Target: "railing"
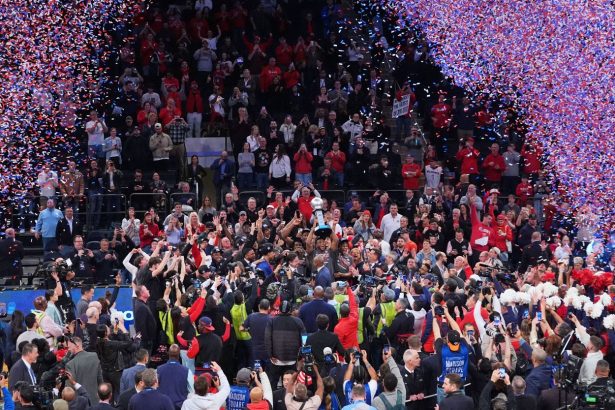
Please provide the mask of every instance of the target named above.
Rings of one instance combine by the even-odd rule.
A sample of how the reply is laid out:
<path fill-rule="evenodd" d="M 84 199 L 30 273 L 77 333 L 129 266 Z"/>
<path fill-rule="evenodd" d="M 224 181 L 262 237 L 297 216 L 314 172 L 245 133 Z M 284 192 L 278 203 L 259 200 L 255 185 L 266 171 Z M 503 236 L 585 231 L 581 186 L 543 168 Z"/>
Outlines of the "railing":
<path fill-rule="evenodd" d="M 109 226 L 117 222 L 121 222 L 126 213 L 126 196 L 123 194 L 96 194 L 87 196 L 86 219 L 86 225 L 88 229 L 102 226 L 101 223 Z"/>
<path fill-rule="evenodd" d="M 191 207 L 193 211 L 198 211 L 198 198 L 196 193 L 192 192 L 186 192 L 188 193 L 181 192 L 177 192 L 179 193 L 174 193 L 170 194 L 170 207 L 172 207 L 174 203 L 178 202 L 183 204 L 183 206 L 187 206 Z M 185 207 L 183 212 L 189 212 Z"/>
<path fill-rule="evenodd" d="M 68 204 L 72 204 L 75 212 L 74 217 L 83 223 L 89 232 L 113 232 L 108 229 L 117 226 L 126 215 L 129 207 L 134 207 L 137 218 L 142 219 L 144 214 L 152 207 L 163 217 L 169 214 L 174 202 L 183 202 L 181 198 L 192 198 L 192 203 L 199 204 L 199 199 L 196 193 L 192 192 L 184 193 L 178 192 L 173 194 L 159 193 L 131 193 L 128 198 L 123 194 L 100 194 L 84 196 L 79 200 L 78 207 L 60 196 L 55 197 L 58 209 L 63 211 Z M 44 208 L 47 197 L 41 196 L 31 196 L 21 199 L 8 208 L 10 212 L 11 226 L 22 233 L 34 229 L 40 212 Z M 371 189 L 350 189 L 346 190 L 318 190 L 322 197 L 330 201 L 335 200 L 340 209 L 355 195 L 369 208 L 373 205 L 371 200 L 377 190 Z M 255 197 L 258 207 L 266 206 L 269 201 L 264 191 L 244 191 L 239 193 L 239 202 L 242 206 L 246 206 L 248 198 Z M 406 189 L 386 190 L 392 201 L 402 204 L 406 199 Z M 291 189 L 275 190 L 275 192 L 282 192 L 284 198 L 291 197 L 295 190 Z M 415 190 L 415 198 L 420 196 L 423 191 Z M 527 201 L 531 203 L 537 198 L 531 197 Z M 198 212 L 198 206 L 194 205 L 192 209 Z M 505 203 L 505 199 L 500 196 L 500 202 Z M 188 214 L 190 210 L 184 209 L 184 213 Z"/>
<path fill-rule="evenodd" d="M 158 213 L 166 216 L 169 212 L 170 207 L 168 194 L 164 193 L 134 193 L 129 195 L 129 206 L 135 208 L 135 215 L 141 220 L 143 216 L 152 206 L 156 211 Z"/>

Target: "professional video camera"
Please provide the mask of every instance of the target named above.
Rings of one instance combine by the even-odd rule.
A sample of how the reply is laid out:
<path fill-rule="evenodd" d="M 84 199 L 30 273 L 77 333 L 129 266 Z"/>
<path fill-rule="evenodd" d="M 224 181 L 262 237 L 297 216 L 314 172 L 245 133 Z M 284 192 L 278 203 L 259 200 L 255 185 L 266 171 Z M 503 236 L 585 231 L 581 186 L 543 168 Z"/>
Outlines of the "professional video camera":
<path fill-rule="evenodd" d="M 360 282 L 360 291 L 365 294 L 371 294 L 372 290 L 379 285 L 386 283 L 386 278 L 380 278 L 375 276 L 369 275 L 363 275 Z"/>
<path fill-rule="evenodd" d="M 56 271 L 60 280 L 65 280 L 68 273 L 71 269 L 68 261 L 63 259 L 59 261 L 48 261 L 41 264 L 37 269 L 34 274 L 35 277 L 43 277 L 47 278 L 51 276 Z"/>
<path fill-rule="evenodd" d="M 581 388 L 577 390 L 577 398 L 573 407 L 573 409 L 591 409 L 604 410 L 615 409 L 615 380 L 609 379 L 606 385 L 595 386 L 591 385 Z"/>

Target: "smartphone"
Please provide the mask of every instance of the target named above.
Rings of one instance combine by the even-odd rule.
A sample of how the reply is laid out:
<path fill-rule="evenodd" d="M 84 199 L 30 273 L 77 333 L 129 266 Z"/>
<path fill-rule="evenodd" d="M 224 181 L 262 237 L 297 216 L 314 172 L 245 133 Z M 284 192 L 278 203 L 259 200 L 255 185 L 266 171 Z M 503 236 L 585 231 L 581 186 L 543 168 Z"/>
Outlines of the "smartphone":
<path fill-rule="evenodd" d="M 6 317 L 7 315 L 7 307 L 6 303 L 2 302 L 1 304 L 0 302 L 0 317 Z"/>
<path fill-rule="evenodd" d="M 390 351 L 390 346 L 391 345 L 385 344 L 383 348 L 383 352 L 384 354 L 388 354 Z"/>
<path fill-rule="evenodd" d="M 309 344 L 308 346 L 302 346 L 301 349 L 301 354 L 304 355 L 312 354 L 312 348 Z"/>
<path fill-rule="evenodd" d="M 467 337 L 470 338 L 474 337 L 474 330 L 469 330 L 465 333 L 467 333 Z"/>
<path fill-rule="evenodd" d="M 255 360 L 254 363 L 253 369 L 256 371 L 260 370 L 261 368 L 261 364 L 259 360 Z"/>
<path fill-rule="evenodd" d="M 503 368 L 499 368 L 499 375 L 500 379 L 504 379 L 506 376 L 506 370 Z"/>
<path fill-rule="evenodd" d="M 118 325 L 119 325 L 119 318 L 116 317 L 115 320 L 115 324 Z"/>
<path fill-rule="evenodd" d="M 494 319 L 494 323 L 496 326 L 500 326 L 501 322 L 500 318 L 499 316 L 495 316 Z"/>
<path fill-rule="evenodd" d="M 313 295 L 313 289 L 308 289 L 307 297 L 308 295 L 308 297 L 312 297 Z"/>
<path fill-rule="evenodd" d="M 529 317 L 529 311 L 524 311 L 524 312 L 522 316 L 523 319 L 528 319 Z"/>
<path fill-rule="evenodd" d="M 542 312 L 537 312 L 536 316 L 538 321 L 542 321 Z"/>
<path fill-rule="evenodd" d="M 211 363 L 209 362 L 204 362 L 203 365 L 203 369 L 209 370 L 210 368 L 211 370 Z"/>

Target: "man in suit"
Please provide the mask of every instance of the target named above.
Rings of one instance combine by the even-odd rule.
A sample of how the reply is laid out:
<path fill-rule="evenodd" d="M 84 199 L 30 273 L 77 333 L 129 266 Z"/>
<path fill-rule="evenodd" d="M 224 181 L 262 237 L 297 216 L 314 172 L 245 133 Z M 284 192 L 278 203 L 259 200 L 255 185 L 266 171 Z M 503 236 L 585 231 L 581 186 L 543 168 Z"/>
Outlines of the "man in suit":
<path fill-rule="evenodd" d="M 135 327 L 136 332 L 141 334 L 141 347 L 145 349 L 149 352 L 151 352 L 154 346 L 153 342 L 156 337 L 156 322 L 152 312 L 147 303 L 150 295 L 149 290 L 144 285 L 138 285 L 135 290 L 136 299 L 134 305 Z"/>
<path fill-rule="evenodd" d="M 148 409 L 153 410 L 175 410 L 175 407 L 171 399 L 157 390 L 158 386 L 158 382 L 156 370 L 152 369 L 145 369 L 142 374 L 142 378 L 144 386 L 143 390 L 133 396 L 130 400 L 128 410 L 135 410 Z"/>
<path fill-rule="evenodd" d="M 335 328 L 337 321 L 337 313 L 335 308 L 325 300 L 325 293 L 324 288 L 320 286 L 315 286 L 313 294 L 313 300 L 301 306 L 299 313 L 299 317 L 304 323 L 307 333 L 311 334 L 318 330 L 318 316 L 322 314 L 326 316 L 329 319 L 327 323 L 329 329 Z"/>
<path fill-rule="evenodd" d="M 74 356 L 66 365 L 66 370 L 72 375 L 74 379 L 82 385 L 88 393 L 90 401 L 93 405 L 98 404 L 99 400 L 96 393 L 99 385 L 103 382 L 102 371 L 99 359 L 96 353 L 84 351 L 82 339 L 78 337 L 73 337 L 68 344 L 68 350 Z"/>
<path fill-rule="evenodd" d="M 218 201 L 221 201 L 225 193 L 230 191 L 231 180 L 235 175 L 235 162 L 228 157 L 227 151 L 222 151 L 220 158 L 216 159 L 211 165 L 210 168 L 214 173 L 213 178 L 213 182 L 216 188 L 216 193 Z"/>
<path fill-rule="evenodd" d="M 130 388 L 121 393 L 119 398 L 117 407 L 121 410 L 128 410 L 130 399 L 135 395 L 143 390 L 144 386 L 142 378 L 143 371 L 138 371 L 134 376 L 134 385 Z"/>
<path fill-rule="evenodd" d="M 169 357 L 168 362 L 157 368 L 157 373 L 160 386 L 157 390 L 169 397 L 175 405 L 176 409 L 181 409 L 183 403 L 187 398 L 189 391 L 193 391 L 193 383 L 194 377 L 192 373 L 187 367 L 182 365 L 180 361 L 180 349 L 178 345 L 174 344 L 169 347 L 168 353 Z"/>
<path fill-rule="evenodd" d="M 314 267 L 316 271 L 316 285 L 320 286 L 324 289 L 331 286 L 333 281 L 333 277 L 328 267 L 324 263 L 324 256 L 321 254 L 314 256 Z"/>
<path fill-rule="evenodd" d="M 72 207 L 66 207 L 64 211 L 64 217 L 58 223 L 56 227 L 56 240 L 59 247 L 59 250 L 63 257 L 73 256 L 74 252 L 73 241 L 75 236 L 83 234 L 82 224 L 78 221 L 80 220 L 74 218 L 74 212 Z"/>
<path fill-rule="evenodd" d="M 518 409 L 531 410 L 537 410 L 537 396 L 531 396 L 525 394 L 526 384 L 525 380 L 520 376 L 515 376 L 512 381 L 512 388 L 517 406 Z"/>
<path fill-rule="evenodd" d="M 139 349 L 135 354 L 136 364 L 129 368 L 124 369 L 122 373 L 120 384 L 120 393 L 122 393 L 134 387 L 135 381 L 135 375 L 141 372 L 146 369 L 147 364 L 149 360 L 149 352 L 145 349 Z"/>
<path fill-rule="evenodd" d="M 8 285 L 19 285 L 21 277 L 23 273 L 22 264 L 22 260 L 24 256 L 24 250 L 22 242 L 16 239 L 15 229 L 9 227 L 5 232 L 5 238 L 0 241 L 0 274 L 5 277 L 9 278 L 6 283 Z"/>
<path fill-rule="evenodd" d="M 322 366 L 324 369 L 325 361 L 325 356 L 324 349 L 328 347 L 331 352 L 336 352 L 340 355 L 344 355 L 346 351 L 342 345 L 337 334 L 329 331 L 329 317 L 325 314 L 318 314 L 316 318 L 316 322 L 318 330 L 307 337 L 306 345 L 312 346 L 314 358 L 319 367 Z"/>
<path fill-rule="evenodd" d="M 114 410 L 115 408 L 110 404 L 112 399 L 112 387 L 110 383 L 101 383 L 98 388 L 98 392 L 99 402 L 98 404 L 91 407 L 90 410 Z"/>
<path fill-rule="evenodd" d="M 90 410 L 90 400 L 87 392 L 84 387 L 72 380 L 72 376 L 70 376 L 69 381 L 75 386 L 76 390 L 69 386 L 65 386 L 65 387 L 62 391 L 62 399 L 68 403 L 69 410 Z"/>
<path fill-rule="evenodd" d="M 34 385 L 37 383 L 37 379 L 31 365 L 36 362 L 38 357 L 38 348 L 33 343 L 26 343 L 22 349 L 22 357 L 10 368 L 8 381 L 9 383 L 9 390 L 13 390 L 16 384 L 21 381 Z"/>

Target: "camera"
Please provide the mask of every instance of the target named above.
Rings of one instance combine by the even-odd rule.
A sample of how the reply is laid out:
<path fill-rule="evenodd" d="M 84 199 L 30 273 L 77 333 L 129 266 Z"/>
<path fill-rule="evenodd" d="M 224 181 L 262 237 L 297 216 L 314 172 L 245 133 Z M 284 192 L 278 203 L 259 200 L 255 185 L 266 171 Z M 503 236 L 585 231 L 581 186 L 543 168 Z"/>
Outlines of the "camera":
<path fill-rule="evenodd" d="M 310 374 L 314 374 L 314 358 L 312 352 L 312 348 L 310 345 L 306 345 L 301 347 L 300 355 L 302 359 L 303 357 L 304 363 L 304 368 L 306 373 Z"/>
<path fill-rule="evenodd" d="M 435 307 L 434 308 L 434 312 L 436 316 L 443 316 L 445 312 L 444 311 L 444 307 L 442 306 L 437 306 Z"/>
<path fill-rule="evenodd" d="M 41 277 L 50 278 L 55 271 L 57 273 L 60 280 L 66 280 L 67 273 L 71 270 L 66 260 L 62 259 L 62 260 L 58 262 L 54 261 L 49 261 L 44 263 L 39 267 L 35 273 L 35 276 Z"/>

